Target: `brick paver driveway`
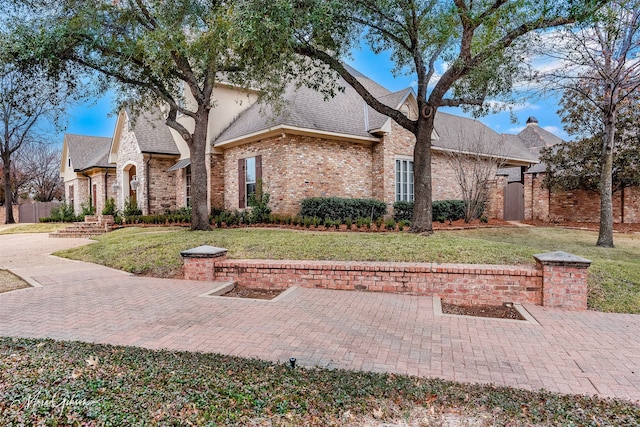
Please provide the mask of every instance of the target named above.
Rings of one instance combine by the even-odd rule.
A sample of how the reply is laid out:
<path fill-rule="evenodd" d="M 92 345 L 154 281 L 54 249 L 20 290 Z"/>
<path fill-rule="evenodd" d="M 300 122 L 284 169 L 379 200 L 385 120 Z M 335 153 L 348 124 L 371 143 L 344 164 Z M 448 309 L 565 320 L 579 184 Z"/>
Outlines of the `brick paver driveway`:
<path fill-rule="evenodd" d="M 525 322 L 438 315 L 434 310 L 435 299 L 424 297 L 295 288 L 272 302 L 201 296 L 217 286 L 213 283 L 135 277 L 112 269 L 43 255 L 50 244 L 45 236 L 0 236 L 0 268 L 10 268 L 42 286 L 0 294 L 0 336 L 39 337 L 170 349 L 221 353 L 279 361 L 295 356 L 301 365 L 389 372 L 434 377 L 466 382 L 489 382 L 528 389 L 546 389 L 559 392 L 592 394 L 640 401 L 640 316 L 567 311 L 525 306 L 537 322 Z M 18 240 L 29 255 L 29 262 L 10 261 Z M 85 244 L 79 240 L 68 245 Z"/>

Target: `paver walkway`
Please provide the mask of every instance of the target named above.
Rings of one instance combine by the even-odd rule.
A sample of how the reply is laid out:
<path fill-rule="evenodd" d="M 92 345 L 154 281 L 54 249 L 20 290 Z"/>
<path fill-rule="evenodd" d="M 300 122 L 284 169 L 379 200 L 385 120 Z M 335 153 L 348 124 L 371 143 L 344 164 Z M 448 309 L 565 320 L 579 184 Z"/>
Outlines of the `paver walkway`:
<path fill-rule="evenodd" d="M 296 288 L 271 301 L 263 301 L 201 296 L 218 285 L 214 283 L 136 277 L 101 266 L 56 258 L 45 254 L 54 246 L 85 244 L 83 239 L 49 239 L 44 235 L 0 236 L 0 268 L 9 268 L 41 286 L 0 294 L 0 336 L 39 337 L 191 351 L 213 352 L 285 362 L 290 357 L 296 357 L 301 365 L 401 373 L 467 382 L 489 382 L 528 389 L 544 388 L 552 391 L 616 397 L 640 402 L 640 316 L 584 312 L 572 312 L 527 305 L 527 309 L 538 323 L 437 315 L 433 298 L 371 293 Z M 15 255 L 18 241 L 27 258 Z"/>

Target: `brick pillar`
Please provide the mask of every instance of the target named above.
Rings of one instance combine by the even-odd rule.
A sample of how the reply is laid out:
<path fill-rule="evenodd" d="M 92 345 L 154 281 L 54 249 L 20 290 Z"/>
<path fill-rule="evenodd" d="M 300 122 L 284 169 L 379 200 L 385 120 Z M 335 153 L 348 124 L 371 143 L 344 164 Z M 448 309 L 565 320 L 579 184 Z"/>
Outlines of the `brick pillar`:
<path fill-rule="evenodd" d="M 222 260 L 226 259 L 227 249 L 204 245 L 188 250 L 182 251 L 181 254 L 183 261 L 183 270 L 185 280 L 215 281 L 215 263 Z"/>
<path fill-rule="evenodd" d="M 537 264 L 537 268 L 543 272 L 542 305 L 544 306 L 576 310 L 586 310 L 588 289 L 587 278 L 588 277 L 587 270 L 591 264 L 590 260 L 561 251 L 534 255 Z"/>

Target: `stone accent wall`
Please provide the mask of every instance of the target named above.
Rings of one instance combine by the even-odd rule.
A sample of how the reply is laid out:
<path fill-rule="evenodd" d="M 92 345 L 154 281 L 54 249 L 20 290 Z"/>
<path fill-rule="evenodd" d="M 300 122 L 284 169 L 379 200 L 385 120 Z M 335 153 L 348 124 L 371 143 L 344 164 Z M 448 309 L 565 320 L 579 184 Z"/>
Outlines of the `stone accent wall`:
<path fill-rule="evenodd" d="M 599 218 L 600 206 L 600 196 L 595 192 L 582 190 L 568 191 L 556 191 L 550 192 L 542 187 L 544 174 L 525 174 L 525 183 L 524 187 L 525 199 L 525 219 L 531 220 L 552 221 L 597 222 Z M 615 192 L 613 196 L 613 217 L 615 223 L 640 223 L 640 188 L 628 188 L 623 191 Z"/>
<path fill-rule="evenodd" d="M 123 179 L 124 174 L 123 171 L 125 167 L 130 167 L 127 165 L 134 165 L 136 168 L 136 173 L 138 181 L 137 202 L 139 208 L 145 213 L 147 204 L 146 201 L 146 192 L 143 190 L 146 188 L 145 167 L 143 154 L 140 151 L 134 133 L 130 129 L 130 122 L 128 118 L 124 118 L 123 131 L 119 143 L 119 148 L 117 154 L 116 171 L 118 183 L 121 185 L 116 198 L 116 205 L 119 210 L 123 210 L 125 198 L 129 198 L 129 179 Z"/>
<path fill-rule="evenodd" d="M 145 168 L 149 167 L 149 193 L 147 197 L 147 186 L 137 192 L 144 194 L 145 201 L 149 196 L 148 214 L 159 214 L 163 213 L 167 210 L 174 210 L 178 207 L 176 197 L 176 174 L 181 171 L 174 171 L 168 172 L 167 170 L 177 162 L 177 157 L 158 157 L 152 156 L 149 160 L 149 155 L 146 155 Z M 145 174 L 145 186 L 146 184 L 146 172 Z M 183 187 L 182 191 L 185 191 Z"/>
<path fill-rule="evenodd" d="M 287 214 L 297 214 L 300 209 L 299 201 L 307 197 L 330 196 L 361 198 L 372 198 L 372 147 L 346 142 L 294 135 L 287 135 L 231 148 L 226 151 L 224 157 L 225 172 L 224 183 L 224 198 L 225 208 L 231 210 L 238 209 L 238 159 L 262 155 L 262 176 L 265 191 L 271 194 L 270 205 L 274 213 Z"/>
<path fill-rule="evenodd" d="M 186 206 L 186 168 L 182 168 L 173 172 L 175 180 L 173 184 L 174 188 L 173 189 L 175 193 L 176 206 L 181 207 Z"/>
<path fill-rule="evenodd" d="M 72 184 L 73 188 L 73 205 L 74 211 L 77 215 L 83 211 L 81 205 L 89 202 L 89 181 L 87 177 L 82 177 L 69 181 L 65 183 L 65 194 L 67 198 L 67 203 L 71 203 L 70 202 L 69 198 L 70 192 L 69 188 Z"/>

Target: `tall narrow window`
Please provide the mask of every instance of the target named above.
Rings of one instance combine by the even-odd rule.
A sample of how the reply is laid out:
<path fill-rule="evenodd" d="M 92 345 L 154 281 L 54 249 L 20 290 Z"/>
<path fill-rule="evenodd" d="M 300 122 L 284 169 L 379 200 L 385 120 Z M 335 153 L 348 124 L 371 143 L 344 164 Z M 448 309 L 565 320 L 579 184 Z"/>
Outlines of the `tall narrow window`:
<path fill-rule="evenodd" d="M 73 185 L 69 185 L 68 190 L 68 198 L 69 204 L 72 208 L 74 205 L 74 187 Z"/>
<path fill-rule="evenodd" d="M 396 159 L 396 171 L 395 175 L 396 187 L 396 201 L 408 201 L 410 202 L 414 200 L 414 178 L 413 161 L 405 159 Z"/>
<path fill-rule="evenodd" d="M 255 193 L 256 189 L 256 161 L 255 157 L 251 157 L 246 159 L 245 176 L 246 194 L 248 199 L 250 195 Z"/>
<path fill-rule="evenodd" d="M 262 178 L 262 167 L 261 156 L 247 158 L 238 160 L 238 179 L 239 187 L 238 191 L 239 197 L 239 208 L 244 208 L 248 206 L 248 196 L 256 192 L 257 181 Z"/>
<path fill-rule="evenodd" d="M 185 168 L 186 178 L 185 176 L 186 188 L 186 206 L 189 207 L 191 206 L 191 177 L 192 179 L 191 171 L 191 167 L 190 165 Z"/>

